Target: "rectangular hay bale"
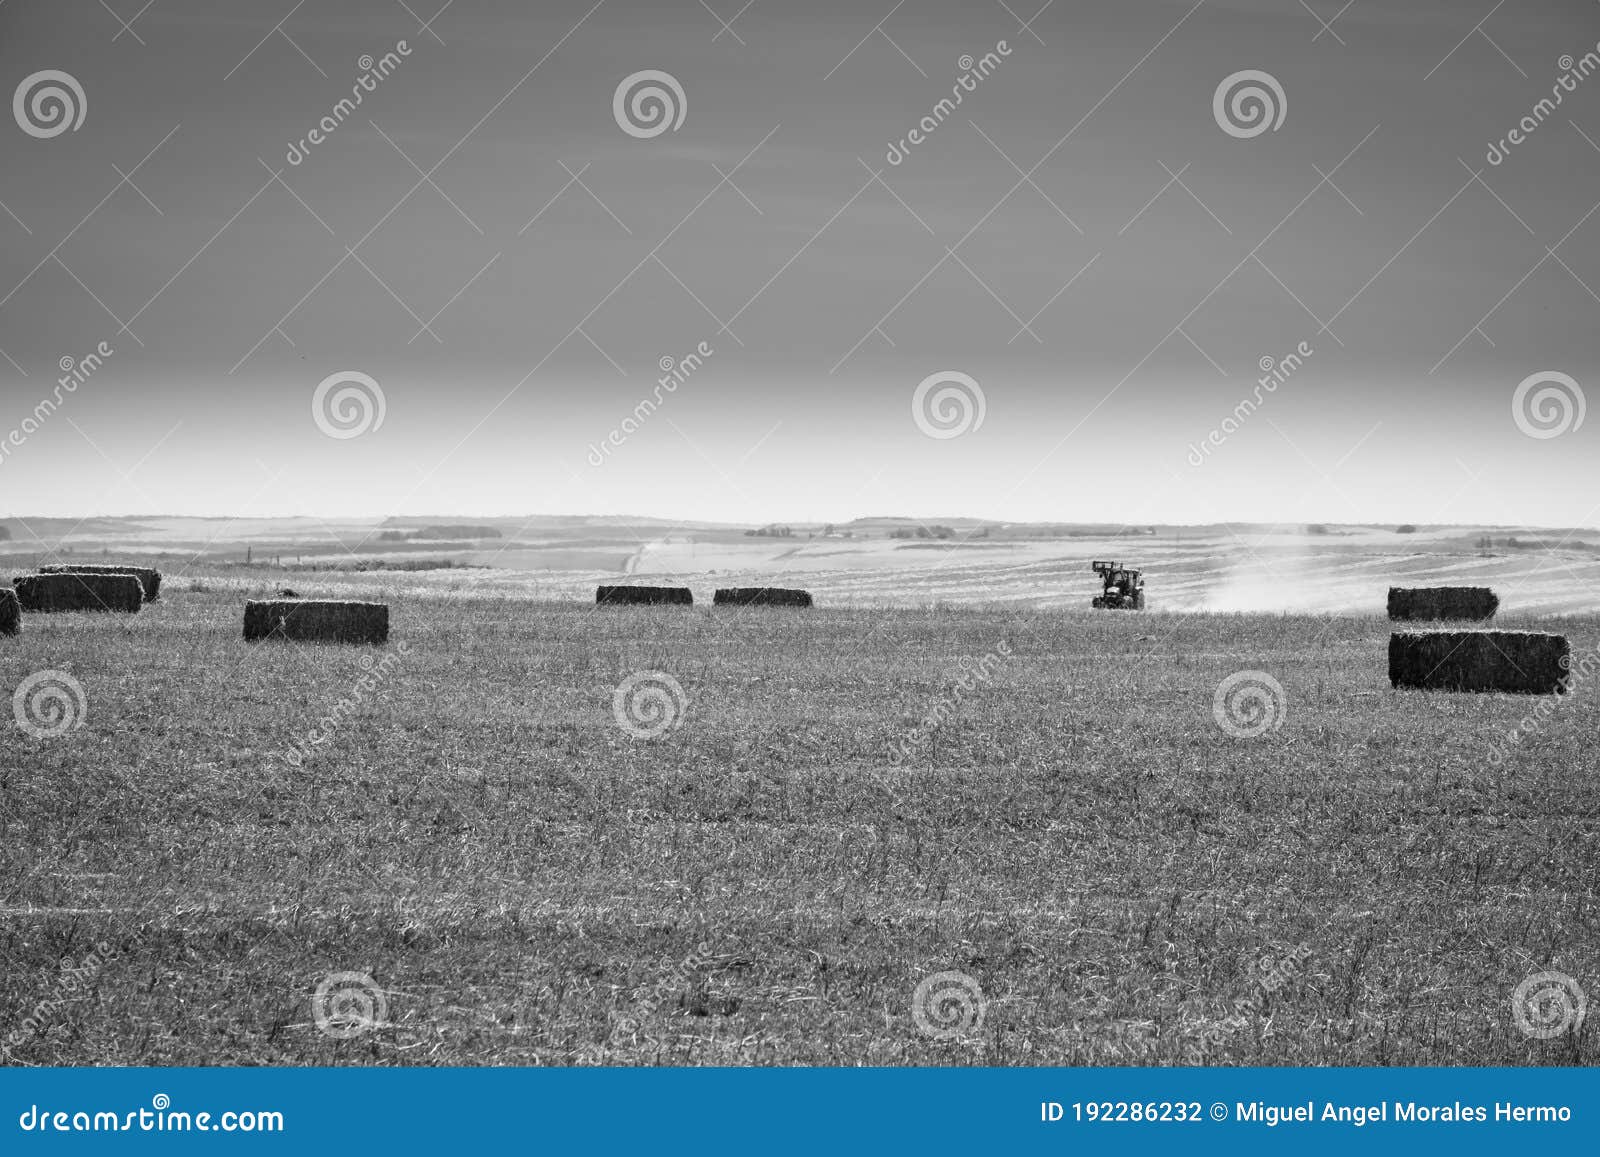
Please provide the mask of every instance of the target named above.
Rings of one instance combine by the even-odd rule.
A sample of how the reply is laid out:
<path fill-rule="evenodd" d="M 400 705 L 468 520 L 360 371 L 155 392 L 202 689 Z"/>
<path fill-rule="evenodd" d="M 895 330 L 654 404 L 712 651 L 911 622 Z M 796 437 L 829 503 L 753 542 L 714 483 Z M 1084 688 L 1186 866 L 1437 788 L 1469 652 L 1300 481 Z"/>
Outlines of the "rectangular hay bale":
<path fill-rule="evenodd" d="M 1392 633 L 1389 648 L 1390 679 L 1394 687 L 1455 691 L 1555 694 L 1567 692 L 1571 655 L 1568 639 L 1554 633 L 1526 631 L 1426 631 Z"/>
<path fill-rule="evenodd" d="M 1498 609 L 1499 599 L 1492 589 L 1483 587 L 1446 587 L 1408 588 L 1390 587 L 1388 595 L 1388 618 L 1397 621 L 1487 620 L 1493 618 Z"/>
<path fill-rule="evenodd" d="M 136 613 L 143 607 L 143 587 L 138 578 L 131 575 L 63 572 L 19 577 L 14 580 L 15 590 L 22 610 L 30 612 L 47 612 L 102 611 L 124 613 Z"/>
<path fill-rule="evenodd" d="M 17 635 L 21 629 L 21 608 L 16 592 L 10 588 L 0 588 L 0 635 Z"/>
<path fill-rule="evenodd" d="M 157 569 L 127 565 L 68 565 L 54 564 L 39 567 L 39 573 L 44 574 L 75 573 L 133 575 L 140 580 L 143 590 L 144 601 L 148 603 L 158 601 L 162 575 Z"/>
<path fill-rule="evenodd" d="M 814 599 L 807 590 L 770 587 L 718 588 L 714 595 L 714 605 L 811 607 Z"/>
<path fill-rule="evenodd" d="M 679 587 L 630 585 L 601 585 L 597 587 L 596 605 L 693 605 L 691 588 Z"/>
<path fill-rule="evenodd" d="M 364 644 L 381 644 L 387 642 L 389 630 L 389 608 L 387 604 L 357 601 L 284 599 L 247 601 L 244 614 L 244 638 L 248 641 L 277 638 L 299 641 Z"/>

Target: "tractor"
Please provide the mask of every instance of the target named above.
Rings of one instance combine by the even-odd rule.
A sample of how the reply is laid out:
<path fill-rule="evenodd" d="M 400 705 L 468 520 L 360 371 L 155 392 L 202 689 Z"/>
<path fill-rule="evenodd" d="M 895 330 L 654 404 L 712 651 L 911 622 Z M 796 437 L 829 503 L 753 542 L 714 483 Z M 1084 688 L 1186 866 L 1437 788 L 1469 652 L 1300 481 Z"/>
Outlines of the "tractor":
<path fill-rule="evenodd" d="M 1118 609 L 1141 610 L 1145 608 L 1144 582 L 1141 571 L 1124 567 L 1114 561 L 1093 561 L 1092 570 L 1102 578 L 1103 593 L 1093 599 L 1092 606 L 1096 609 Z"/>

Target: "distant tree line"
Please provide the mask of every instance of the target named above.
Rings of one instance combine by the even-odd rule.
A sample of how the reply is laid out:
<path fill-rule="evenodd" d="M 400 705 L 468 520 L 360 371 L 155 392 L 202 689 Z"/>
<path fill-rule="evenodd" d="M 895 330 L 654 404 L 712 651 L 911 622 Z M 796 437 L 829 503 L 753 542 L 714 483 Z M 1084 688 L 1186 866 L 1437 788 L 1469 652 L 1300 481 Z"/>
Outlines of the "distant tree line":
<path fill-rule="evenodd" d="M 1589 542 L 1571 539 L 1556 541 L 1537 539 L 1521 539 L 1511 536 L 1498 540 L 1487 534 L 1479 537 L 1474 544 L 1480 549 L 1491 549 L 1497 547 L 1514 550 L 1541 550 L 1568 549 L 1584 551 L 1593 551 L 1600 548 Z"/>

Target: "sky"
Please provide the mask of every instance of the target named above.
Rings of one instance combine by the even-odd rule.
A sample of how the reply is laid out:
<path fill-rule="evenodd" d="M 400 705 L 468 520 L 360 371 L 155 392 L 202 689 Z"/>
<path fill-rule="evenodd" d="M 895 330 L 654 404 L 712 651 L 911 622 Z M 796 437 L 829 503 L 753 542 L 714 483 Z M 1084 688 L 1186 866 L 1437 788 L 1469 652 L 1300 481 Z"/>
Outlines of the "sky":
<path fill-rule="evenodd" d="M 837 521 L 869 515 L 1123 522 L 1437 522 L 1590 527 L 1600 516 L 1600 417 L 1582 421 L 1597 375 L 1600 253 L 1600 75 L 1579 75 L 1600 38 L 1600 5 L 1570 1 L 1351 0 L 878 1 L 596 0 L 9 0 L 0 6 L 0 91 L 24 97 L 69 75 L 83 94 L 64 124 L 22 100 L 0 132 L 0 514 L 409 515 L 628 514 L 728 522 Z M 109 348 L 86 380 L 59 387 L 63 358 L 77 362 Z M 673 108 L 663 119 L 625 97 L 654 83 Z M 1267 94 L 1265 118 L 1225 99 L 1241 85 Z M 1263 389 L 1261 364 L 1293 355 L 1292 372 Z M 691 356 L 692 371 L 663 388 L 661 364 Z M 328 409 L 348 389 L 372 405 Z"/>

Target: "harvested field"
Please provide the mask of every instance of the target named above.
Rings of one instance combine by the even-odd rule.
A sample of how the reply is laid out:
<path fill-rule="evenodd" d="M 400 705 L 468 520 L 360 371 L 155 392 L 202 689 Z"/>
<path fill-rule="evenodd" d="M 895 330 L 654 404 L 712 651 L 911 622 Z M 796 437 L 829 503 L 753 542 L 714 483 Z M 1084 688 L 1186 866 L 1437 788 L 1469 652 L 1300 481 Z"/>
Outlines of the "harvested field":
<path fill-rule="evenodd" d="M 148 603 L 156 601 L 159 597 L 162 577 L 160 571 L 153 568 L 122 565 L 45 565 L 38 568 L 40 574 L 80 573 L 91 574 L 131 575 L 139 579 L 143 590 L 144 601 Z"/>
<path fill-rule="evenodd" d="M 406 657 L 380 672 L 354 649 L 251 646 L 238 637 L 239 595 L 276 589 L 268 572 L 253 591 L 198 589 L 117 626 L 85 616 L 46 616 L 0 653 L 5 688 L 46 667 L 75 674 L 88 701 L 84 724 L 61 739 L 0 747 L 0 877 L 15 882 L 0 933 L 0 1021 L 16 1023 L 57 989 L 61 960 L 110 946 L 93 996 L 63 1006 L 57 1027 L 14 1050 L 20 1063 L 1191 1064 L 1197 1046 L 1210 1064 L 1600 1064 L 1600 1025 L 1550 1040 L 1529 1039 L 1512 1023 L 1510 993 L 1533 972 L 1600 977 L 1599 693 L 1584 683 L 1494 768 L 1488 751 L 1528 710 L 1525 698 L 1396 694 L 1384 676 L 1387 620 L 1260 615 L 1106 616 L 1084 611 L 816 609 L 804 615 L 598 615 L 590 605 L 426 596 L 392 575 L 351 578 L 348 597 L 388 601 L 406 620 Z M 919 979 L 949 968 L 976 978 L 989 1005 L 981 1036 L 938 1041 L 916 1030 L 909 1006 Z M 351 1041 L 326 1038 L 309 1022 L 308 996 L 325 975 L 368 972 L 387 997 L 387 1024 Z M 1282 687 L 1281 724 L 1251 739 L 1228 734 L 1213 713 L 1218 686 L 1242 671 L 1268 672 Z M 674 726 L 646 740 L 618 725 L 613 696 L 642 670 L 675 679 Z M 1561 621 L 1576 654 L 1600 649 L 1600 619 Z M 1259 981 L 1267 960 L 1296 962 L 1269 999 Z"/>
<path fill-rule="evenodd" d="M 103 612 L 136 613 L 143 607 L 143 586 L 137 577 L 130 575 L 67 572 L 18 577 L 13 584 L 22 609 L 28 612 Z"/>
<path fill-rule="evenodd" d="M 630 585 L 599 585 L 596 591 L 596 605 L 693 605 L 692 591 L 686 587 Z"/>
<path fill-rule="evenodd" d="M 1450 587 L 1404 588 L 1391 587 L 1388 594 L 1388 617 L 1396 621 L 1412 621 L 1487 620 L 1493 618 L 1499 608 L 1499 599 L 1492 589 L 1484 587 Z"/>
<path fill-rule="evenodd" d="M 805 590 L 768 587 L 718 588 L 714 595 L 714 605 L 811 607 L 814 603 L 811 594 Z"/>
<path fill-rule="evenodd" d="M 385 604 L 355 601 L 280 599 L 247 602 L 244 613 L 244 637 L 248 642 L 275 638 L 295 641 L 364 644 L 381 644 L 387 642 L 389 631 L 389 607 Z"/>
<path fill-rule="evenodd" d="M 1451 691 L 1550 694 L 1564 693 L 1571 664 L 1571 652 L 1567 638 L 1546 632 L 1526 631 L 1433 631 L 1393 633 L 1388 653 L 1392 686 Z"/>

